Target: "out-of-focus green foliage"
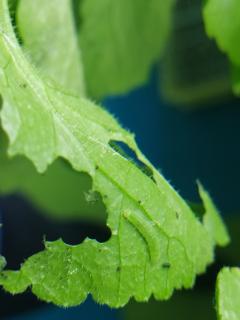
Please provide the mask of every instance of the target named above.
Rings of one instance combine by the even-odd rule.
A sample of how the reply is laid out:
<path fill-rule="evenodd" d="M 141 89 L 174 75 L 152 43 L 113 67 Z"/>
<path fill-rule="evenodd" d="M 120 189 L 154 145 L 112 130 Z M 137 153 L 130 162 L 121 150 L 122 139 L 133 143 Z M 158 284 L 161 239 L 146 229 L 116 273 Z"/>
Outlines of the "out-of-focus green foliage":
<path fill-rule="evenodd" d="M 166 0 L 162 1 L 156 0 L 100 0 L 84 0 L 79 2 L 80 18 L 81 22 L 79 36 L 83 59 L 87 89 L 90 96 L 99 98 L 108 95 L 121 94 L 143 84 L 147 81 L 150 71 L 153 65 L 159 58 L 164 48 L 169 32 L 171 24 L 171 16 L 172 10 L 175 0 Z"/>
<path fill-rule="evenodd" d="M 207 33 L 210 37 L 215 39 L 220 49 L 227 54 L 229 58 L 232 65 L 233 73 L 233 89 L 236 94 L 240 94 L 240 74 L 239 70 L 240 66 L 240 4 L 239 0 L 207 0 L 203 10 L 203 14 Z"/>
<path fill-rule="evenodd" d="M 217 306 L 218 320 L 240 320 L 240 268 L 228 268 L 224 267 L 220 272 L 218 276 L 217 283 L 216 294 Z"/>

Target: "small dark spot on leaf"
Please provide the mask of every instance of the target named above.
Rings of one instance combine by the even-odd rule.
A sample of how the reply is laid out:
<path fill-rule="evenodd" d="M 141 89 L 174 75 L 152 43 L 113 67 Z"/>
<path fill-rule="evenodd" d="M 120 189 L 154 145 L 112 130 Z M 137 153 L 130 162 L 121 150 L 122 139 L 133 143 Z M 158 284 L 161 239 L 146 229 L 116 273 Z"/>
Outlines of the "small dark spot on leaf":
<path fill-rule="evenodd" d="M 97 171 L 99 168 L 99 166 L 97 164 L 95 168 Z"/>
<path fill-rule="evenodd" d="M 19 86 L 22 88 L 26 88 L 27 86 L 27 84 L 25 83 L 21 83 Z"/>
<path fill-rule="evenodd" d="M 167 262 L 166 262 L 162 264 L 162 268 L 167 269 L 169 269 L 171 266 L 171 264 Z"/>
<path fill-rule="evenodd" d="M 176 218 L 179 219 L 179 214 L 176 210 L 175 215 L 176 213 Z"/>
<path fill-rule="evenodd" d="M 116 270 L 118 272 L 122 271 L 121 270 L 121 267 L 119 265 Z"/>

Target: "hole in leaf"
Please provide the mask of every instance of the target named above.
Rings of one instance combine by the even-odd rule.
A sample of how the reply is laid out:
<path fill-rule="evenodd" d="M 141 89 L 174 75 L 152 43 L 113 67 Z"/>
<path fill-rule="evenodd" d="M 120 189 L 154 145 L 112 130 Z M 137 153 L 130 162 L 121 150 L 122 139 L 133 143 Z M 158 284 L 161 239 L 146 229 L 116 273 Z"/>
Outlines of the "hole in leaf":
<path fill-rule="evenodd" d="M 189 201 L 187 201 L 188 204 L 191 209 L 194 213 L 197 218 L 198 218 L 200 222 L 203 222 L 203 217 L 205 213 L 205 209 L 203 205 L 204 204 Z"/>
<path fill-rule="evenodd" d="M 156 183 L 155 178 L 154 180 L 153 172 L 151 168 L 141 161 L 140 161 L 135 152 L 135 151 L 130 148 L 126 143 L 119 141 L 114 140 L 110 140 L 109 145 L 113 150 L 117 152 L 122 156 L 133 163 L 139 169 L 148 177 L 153 180 L 154 183 Z"/>
<path fill-rule="evenodd" d="M 13 25 L 15 34 L 20 45 L 24 44 L 23 43 L 18 27 L 18 25 L 16 21 L 17 19 L 17 14 L 18 6 L 20 2 L 20 0 L 13 0 L 9 1 L 9 7 L 11 19 L 12 25 Z"/>

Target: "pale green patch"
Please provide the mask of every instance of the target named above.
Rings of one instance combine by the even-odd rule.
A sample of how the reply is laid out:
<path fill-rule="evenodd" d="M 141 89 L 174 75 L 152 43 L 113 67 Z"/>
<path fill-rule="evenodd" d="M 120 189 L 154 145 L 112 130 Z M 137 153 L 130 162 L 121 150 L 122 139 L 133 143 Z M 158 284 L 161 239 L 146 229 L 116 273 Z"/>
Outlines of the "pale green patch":
<path fill-rule="evenodd" d="M 154 63 L 158 61 L 166 43 L 169 34 L 172 8 L 176 0 L 166 0 L 162 1 L 156 0 L 100 0 L 84 0 L 80 2 L 80 41 L 84 65 L 87 86 L 90 96 L 99 98 L 108 95 L 121 94 L 143 84 L 147 81 L 151 69 Z"/>
<path fill-rule="evenodd" d="M 239 268 L 223 268 L 220 272 L 217 279 L 216 297 L 217 301 L 217 311 L 219 320 L 240 320 L 240 272 Z"/>
<path fill-rule="evenodd" d="M 51 78 L 64 88 L 77 95 L 84 96 L 85 88 L 80 49 L 78 45 L 78 40 L 74 22 L 72 4 L 72 0 L 20 0 L 17 12 L 17 24 L 20 35 L 23 41 L 24 47 L 34 63 L 36 64 L 43 74 Z"/>
<path fill-rule="evenodd" d="M 10 140 L 9 153 L 13 155 L 21 154 L 29 158 L 41 173 L 59 156 L 67 160 L 75 170 L 89 173 L 93 182 L 93 190 L 101 194 L 108 213 L 107 224 L 112 233 L 109 241 L 101 243 L 87 238 L 81 245 L 68 246 L 61 240 L 46 244 L 45 250 L 31 257 L 22 264 L 21 270 L 17 273 L 9 271 L 3 272 L 0 281 L 6 290 L 13 292 L 23 291 L 28 285 L 40 299 L 64 306 L 70 306 L 80 304 L 90 292 L 96 301 L 114 307 L 124 306 L 132 296 L 139 301 L 147 301 L 152 294 L 158 299 L 169 299 L 174 289 L 189 288 L 193 286 L 196 275 L 205 271 L 207 265 L 213 261 L 213 252 L 216 242 L 225 245 L 228 241 L 228 237 L 216 210 L 202 188 L 201 193 L 206 211 L 204 219 L 207 223 L 201 223 L 187 204 L 142 154 L 136 145 L 133 135 L 121 128 L 115 119 L 103 109 L 86 99 L 69 95 L 50 82 L 45 81 L 31 65 L 16 40 L 9 16 L 6 0 L 0 0 L 0 91 L 4 100 L 1 116 L 3 126 Z M 121 141 L 134 151 L 139 159 L 149 169 L 144 172 L 132 162 L 111 147 L 110 141 Z M 22 283 L 19 288 L 15 277 L 20 277 Z M 151 176 L 145 173 L 153 171 Z"/>

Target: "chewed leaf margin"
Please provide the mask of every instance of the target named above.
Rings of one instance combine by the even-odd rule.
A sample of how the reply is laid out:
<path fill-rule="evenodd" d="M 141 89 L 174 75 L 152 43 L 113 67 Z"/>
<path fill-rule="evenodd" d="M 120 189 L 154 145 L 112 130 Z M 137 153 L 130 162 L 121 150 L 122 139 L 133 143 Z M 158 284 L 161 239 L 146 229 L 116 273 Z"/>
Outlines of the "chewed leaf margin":
<path fill-rule="evenodd" d="M 130 90 L 145 83 L 153 66 L 160 58 L 167 42 L 171 27 L 172 10 L 173 10 L 176 0 L 167 0 L 163 1 L 153 0 L 140 0 L 136 1 L 132 0 L 125 0 L 117 1 L 107 0 L 103 1 L 93 0 L 84 0 L 79 2 L 79 19 L 82 25 L 79 29 L 79 39 L 82 50 L 82 54 L 85 72 L 85 77 L 88 91 L 91 96 L 96 98 L 125 93 Z M 101 61 L 99 64 L 99 57 Z"/>

